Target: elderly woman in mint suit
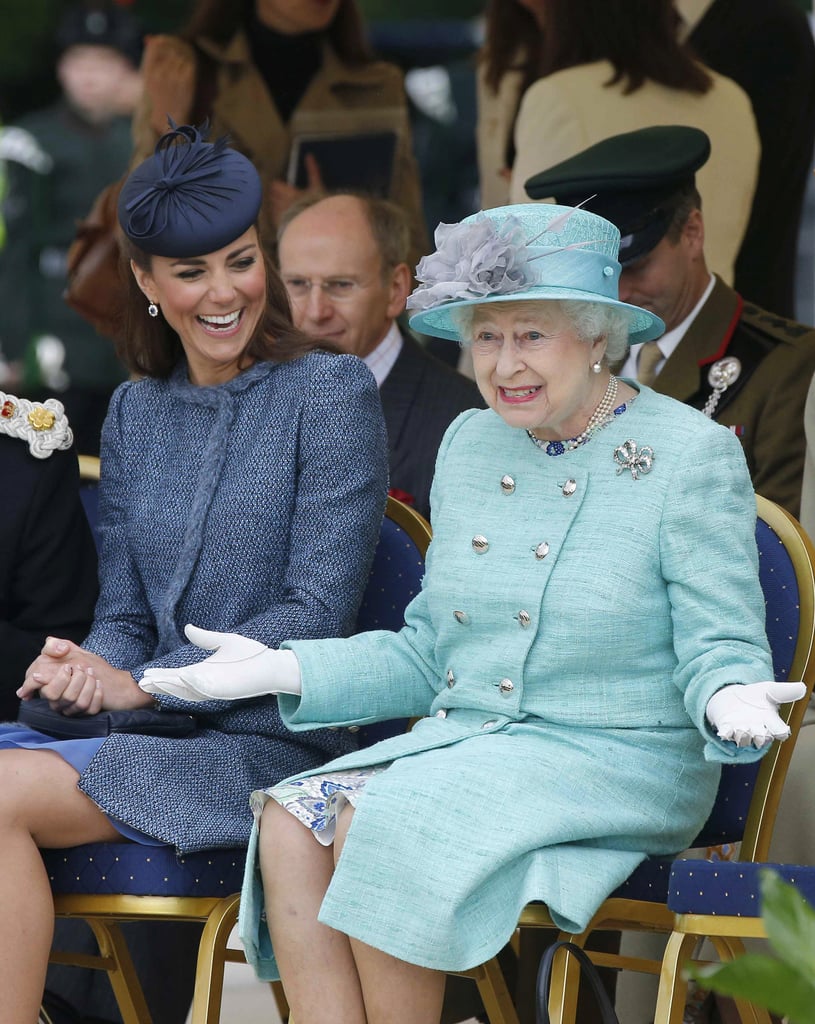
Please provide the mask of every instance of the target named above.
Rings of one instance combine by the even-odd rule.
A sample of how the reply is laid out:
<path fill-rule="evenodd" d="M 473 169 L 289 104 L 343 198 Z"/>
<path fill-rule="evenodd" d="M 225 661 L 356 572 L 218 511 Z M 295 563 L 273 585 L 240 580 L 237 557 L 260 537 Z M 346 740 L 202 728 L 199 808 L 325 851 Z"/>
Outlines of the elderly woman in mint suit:
<path fill-rule="evenodd" d="M 213 629 L 235 630 L 273 647 L 289 637 L 337 637 L 352 632 L 380 529 L 387 488 L 387 445 L 375 379 L 358 358 L 315 351 L 315 343 L 293 328 L 284 286 L 264 256 L 256 226 L 261 200 L 261 182 L 251 162 L 221 141 L 209 143 L 188 125 L 163 136 L 154 155 L 132 171 L 121 192 L 118 216 L 129 246 L 132 273 L 126 355 L 137 379 L 120 385 L 113 397 L 102 436 L 100 595 L 91 631 L 80 647 L 64 637 L 50 637 L 17 693 L 25 701 L 40 695 L 65 716 L 153 705 L 156 701 L 137 686 L 147 667 L 181 666 L 205 654 L 185 640 L 182 627 L 192 618 Z M 51 890 L 37 847 L 59 848 L 100 840 L 172 846 L 181 852 L 246 845 L 252 827 L 246 792 L 346 753 L 358 745 L 349 730 L 292 732 L 281 719 L 276 697 L 263 696 L 243 703 L 189 704 L 167 697 L 161 706 L 196 713 L 196 732 L 182 738 L 125 734 L 65 741 L 14 724 L 0 727 L 0 985 L 3 1024 L 28 1024 L 36 1018 L 53 926 Z"/>
<path fill-rule="evenodd" d="M 609 373 L 608 363 L 663 329 L 655 315 L 617 301 L 619 233 L 609 222 L 581 210 L 538 204 L 493 209 L 437 231 L 435 253 L 420 263 L 412 327 L 471 346 L 477 382 L 489 409 L 465 412 L 450 426 L 439 453 L 431 500 L 434 530 L 423 589 L 409 607 L 402 631 L 366 633 L 347 640 L 290 641 L 275 651 L 240 636 L 188 631 L 192 639 L 217 653 L 187 669 L 147 671 L 142 688 L 201 698 L 243 698 L 276 691 L 284 719 L 295 730 L 421 715 L 413 730 L 252 795 L 257 820 L 242 906 L 242 934 L 263 977 L 280 975 L 298 1020 L 425 1023 L 439 1019 L 445 972 L 472 967 L 495 954 L 508 941 L 524 903 L 545 900 L 558 927 L 580 932 L 604 898 L 647 856 L 685 849 L 710 812 L 723 762 L 754 761 L 786 729 L 775 706 L 803 695 L 803 685 L 773 683 L 757 569 L 754 493 L 737 438 L 693 409 Z"/>

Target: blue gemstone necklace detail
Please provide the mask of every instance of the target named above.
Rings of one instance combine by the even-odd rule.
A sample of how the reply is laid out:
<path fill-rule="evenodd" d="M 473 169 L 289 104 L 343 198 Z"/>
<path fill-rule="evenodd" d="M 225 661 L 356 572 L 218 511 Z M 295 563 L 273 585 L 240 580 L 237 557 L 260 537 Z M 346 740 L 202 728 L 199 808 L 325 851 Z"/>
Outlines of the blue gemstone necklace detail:
<path fill-rule="evenodd" d="M 610 423 L 615 417 L 626 411 L 627 403 L 615 407 L 619 383 L 617 376 L 610 375 L 604 395 L 595 409 L 583 431 L 575 437 L 566 440 L 548 441 L 542 440 L 536 437 L 530 429 L 526 431 L 529 438 L 536 446 L 550 456 L 558 456 L 573 450 L 589 441 L 592 436 Z"/>

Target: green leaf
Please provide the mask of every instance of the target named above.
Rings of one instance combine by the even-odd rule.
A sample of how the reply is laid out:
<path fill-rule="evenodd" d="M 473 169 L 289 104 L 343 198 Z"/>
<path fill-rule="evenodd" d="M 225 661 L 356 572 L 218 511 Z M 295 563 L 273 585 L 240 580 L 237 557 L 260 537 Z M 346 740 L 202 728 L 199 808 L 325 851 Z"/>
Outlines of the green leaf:
<path fill-rule="evenodd" d="M 703 967 L 689 966 L 688 973 L 704 988 L 729 996 L 737 996 L 780 1015 L 789 1017 L 794 1024 L 815 1024 L 815 977 L 802 975 L 794 968 L 779 960 L 760 954 L 746 954 L 731 962 Z"/>
<path fill-rule="evenodd" d="M 762 914 L 769 942 L 782 960 L 805 977 L 815 980 L 815 911 L 792 884 L 783 881 L 776 872 L 768 869 L 760 872 L 760 886 L 762 898 Z"/>

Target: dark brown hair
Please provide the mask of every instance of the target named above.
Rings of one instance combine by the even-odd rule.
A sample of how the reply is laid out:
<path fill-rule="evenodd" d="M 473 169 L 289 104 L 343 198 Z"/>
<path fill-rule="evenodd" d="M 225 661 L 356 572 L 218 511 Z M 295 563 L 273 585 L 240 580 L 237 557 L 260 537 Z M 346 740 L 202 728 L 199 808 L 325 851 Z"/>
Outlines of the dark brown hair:
<path fill-rule="evenodd" d="M 680 43 L 677 36 L 678 17 L 672 0 L 547 0 L 541 73 L 543 77 L 563 69 L 606 59 L 614 66 L 614 75 L 607 84 L 612 85 L 622 81 L 625 95 L 635 92 L 647 79 L 672 88 L 700 94 L 706 93 L 714 83 L 705 68 L 694 60 L 690 49 Z"/>
<path fill-rule="evenodd" d="M 665 236 L 671 244 L 676 245 L 681 237 L 688 220 L 694 209 L 702 210 L 702 201 L 701 196 L 694 182 L 682 188 L 672 200 L 675 205 Z"/>
<path fill-rule="evenodd" d="M 202 0 L 195 4 L 193 12 L 179 34 L 184 39 L 193 43 L 198 36 L 211 39 L 222 45 L 228 43 L 240 26 L 245 24 L 253 5 L 253 0 Z M 336 15 L 325 32 L 341 62 L 351 66 L 358 66 L 370 63 L 375 59 L 369 45 L 362 16 L 355 0 L 340 0 Z"/>
<path fill-rule="evenodd" d="M 484 65 L 486 83 L 493 92 L 497 92 L 502 78 L 509 71 L 519 69 L 522 73 L 521 94 L 540 76 L 543 51 L 543 34 L 533 14 L 516 0 L 489 0 L 485 13 L 485 40 L 477 60 Z"/>
<path fill-rule="evenodd" d="M 126 277 L 128 290 L 127 303 L 124 316 L 124 329 L 116 341 L 117 355 L 134 375 L 161 378 L 167 378 L 185 354 L 179 337 L 162 316 L 151 317 L 148 312 L 148 301 L 138 286 L 129 264 L 131 259 L 139 268 L 149 273 L 152 267 L 152 257 L 137 247 L 128 238 L 123 238 L 120 271 Z M 267 280 L 267 293 L 265 309 L 243 353 L 254 362 L 268 360 L 286 363 L 317 348 L 325 349 L 330 347 L 296 329 L 293 324 L 287 292 L 268 254 L 261 245 Z"/>

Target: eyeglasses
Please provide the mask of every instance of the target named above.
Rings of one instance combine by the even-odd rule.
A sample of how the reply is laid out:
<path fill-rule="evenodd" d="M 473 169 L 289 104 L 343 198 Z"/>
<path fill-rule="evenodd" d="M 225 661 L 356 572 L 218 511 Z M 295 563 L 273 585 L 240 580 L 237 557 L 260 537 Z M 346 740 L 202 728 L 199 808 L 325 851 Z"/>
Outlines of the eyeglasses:
<path fill-rule="evenodd" d="M 309 298 L 314 287 L 319 287 L 326 296 L 335 301 L 340 301 L 352 299 L 358 291 L 366 286 L 354 280 L 346 278 L 330 278 L 319 281 L 301 277 L 284 277 L 284 283 L 290 296 L 294 300 L 299 301 Z"/>

